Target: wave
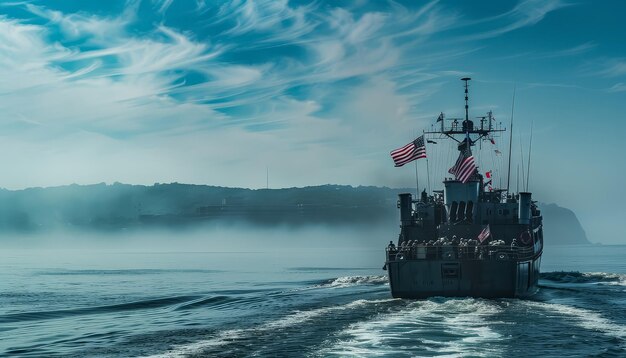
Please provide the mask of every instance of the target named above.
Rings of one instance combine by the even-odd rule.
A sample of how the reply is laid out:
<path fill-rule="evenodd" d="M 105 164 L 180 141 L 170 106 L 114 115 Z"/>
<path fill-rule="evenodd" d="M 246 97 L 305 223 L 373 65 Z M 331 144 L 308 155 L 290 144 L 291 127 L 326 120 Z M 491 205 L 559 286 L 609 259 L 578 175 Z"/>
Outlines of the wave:
<path fill-rule="evenodd" d="M 286 269 L 289 271 L 304 272 L 314 272 L 337 271 L 357 271 L 372 270 L 372 268 L 363 268 L 365 267 L 358 268 L 348 267 L 344 268 L 336 267 L 294 267 Z"/>
<path fill-rule="evenodd" d="M 345 276 L 342 277 L 326 280 L 319 284 L 314 287 L 317 288 L 342 288 L 360 285 L 380 285 L 387 284 L 388 282 L 387 276 Z"/>
<path fill-rule="evenodd" d="M 273 334 L 278 330 L 300 325 L 309 321 L 335 313 L 342 311 L 354 309 L 370 305 L 381 304 L 397 300 L 396 299 L 389 299 L 369 300 L 361 299 L 342 305 L 325 307 L 308 310 L 294 310 L 289 314 L 278 319 L 264 323 L 254 328 L 234 329 L 222 331 L 213 337 L 208 339 L 188 344 L 175 346 L 170 351 L 159 354 L 143 357 L 146 358 L 174 358 L 185 357 L 189 355 L 199 354 L 208 349 L 227 345 L 251 336 L 256 336 L 264 334 Z"/>
<path fill-rule="evenodd" d="M 607 336 L 620 339 L 626 343 L 626 326 L 616 323 L 596 312 L 590 310 L 568 305 L 557 303 L 549 303 L 529 301 L 523 301 L 520 303 L 531 308 L 539 309 L 560 314 L 561 316 L 570 317 L 573 324 L 584 329 L 600 332 Z"/>
<path fill-rule="evenodd" d="M 185 302 L 181 304 L 173 310 L 183 310 L 192 309 L 209 306 L 214 307 L 225 306 L 239 301 L 241 299 L 230 296 L 219 295 L 217 296 L 204 297 L 202 298 Z"/>
<path fill-rule="evenodd" d="M 25 321 L 32 321 L 53 319 L 62 318 L 73 316 L 95 314 L 100 314 L 125 311 L 157 308 L 169 306 L 192 300 L 198 299 L 198 296 L 176 296 L 132 302 L 113 305 L 103 306 L 87 307 L 63 310 L 25 312 L 9 314 L 0 316 L 0 323 L 9 323 Z"/>
<path fill-rule="evenodd" d="M 546 280 L 564 283 L 602 283 L 611 284 L 626 285 L 626 275 L 624 274 L 597 272 L 561 271 L 556 271 L 554 272 L 547 272 L 541 273 L 541 278 Z"/>
<path fill-rule="evenodd" d="M 428 356 L 445 354 L 450 355 L 458 355 L 467 354 L 471 347 L 481 346 L 480 352 L 472 350 L 474 356 L 499 356 L 501 352 L 490 343 L 497 342 L 508 339 L 490 328 L 488 318 L 502 312 L 501 303 L 488 300 L 468 298 L 462 299 L 451 299 L 435 298 L 430 300 L 410 302 L 407 307 L 395 312 L 380 314 L 368 321 L 355 323 L 335 334 L 334 339 L 329 340 L 327 346 L 314 353 L 313 356 L 356 356 L 399 355 Z"/>
<path fill-rule="evenodd" d="M 35 273 L 36 275 L 43 276 L 59 276 L 90 275 L 94 275 L 98 276 L 103 275 L 147 275 L 156 274 L 179 273 L 219 273 L 224 271 L 218 270 L 194 269 L 107 269 L 92 269 L 78 270 L 56 269 L 52 269 L 50 270 L 40 271 Z"/>

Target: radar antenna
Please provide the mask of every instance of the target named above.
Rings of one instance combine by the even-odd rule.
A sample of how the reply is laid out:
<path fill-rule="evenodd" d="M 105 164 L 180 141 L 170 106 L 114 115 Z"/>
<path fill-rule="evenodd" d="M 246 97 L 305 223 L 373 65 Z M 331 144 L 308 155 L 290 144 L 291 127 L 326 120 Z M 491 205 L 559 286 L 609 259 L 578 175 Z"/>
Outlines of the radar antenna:
<path fill-rule="evenodd" d="M 469 77 L 463 77 L 465 78 L 460 79 L 466 83 L 464 84 L 465 90 L 465 119 L 468 120 L 469 120 L 468 109 L 468 82 L 472 79 Z"/>
<path fill-rule="evenodd" d="M 440 138 L 446 137 L 453 140 L 459 144 L 459 150 L 466 147 L 460 145 L 465 142 L 471 147 L 479 140 L 490 137 L 496 132 L 502 132 L 506 130 L 499 126 L 494 126 L 494 118 L 491 111 L 487 113 L 487 116 L 481 117 L 481 121 L 480 126 L 474 126 L 474 124 L 469 118 L 469 82 L 472 78 L 465 77 L 460 80 L 464 81 L 465 105 L 465 120 L 462 118 L 446 118 L 443 112 L 440 114 L 435 122 L 441 122 L 441 127 L 438 129 L 431 129 L 431 131 L 424 131 L 425 134 L 431 134 L 436 135 Z M 456 139 L 454 135 L 463 136 L 462 140 Z M 474 138 L 469 136 L 474 134 Z"/>

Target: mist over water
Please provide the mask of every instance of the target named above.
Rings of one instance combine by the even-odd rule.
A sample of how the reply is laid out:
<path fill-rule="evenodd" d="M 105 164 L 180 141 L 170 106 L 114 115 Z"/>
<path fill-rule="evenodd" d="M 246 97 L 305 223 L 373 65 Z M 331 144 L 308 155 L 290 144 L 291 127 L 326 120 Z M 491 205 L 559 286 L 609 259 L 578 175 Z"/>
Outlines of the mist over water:
<path fill-rule="evenodd" d="M 316 357 L 339 356 L 478 356 L 535 355 L 550 356 L 603 354 L 621 356 L 626 343 L 626 281 L 625 246 L 547 246 L 544 253 L 540 293 L 528 301 L 505 299 L 499 300 L 434 298 L 426 300 L 400 300 L 391 298 L 383 266 L 385 244 L 396 238 L 396 228 L 380 227 L 357 228 L 321 226 L 270 228 L 215 225 L 189 230 L 130 231 L 113 234 L 78 232 L 31 236 L 3 237 L 3 244 L 11 247 L 0 254 L 0 355 L 27 356 L 183 357 L 188 356 L 305 356 Z"/>
<path fill-rule="evenodd" d="M 208 251 L 214 252 L 235 251 L 259 251 L 309 248 L 338 248 L 355 247 L 373 249 L 384 247 L 388 241 L 397 239 L 397 223 L 363 226 L 359 229 L 352 225 L 263 226 L 238 222 L 228 223 L 221 222 L 195 225 L 182 228 L 156 228 L 120 230 L 111 232 L 92 230 L 59 230 L 34 234 L 4 234 L 0 241 L 3 246 L 11 249 L 35 251 L 55 249 L 62 250 L 99 250 L 157 252 L 185 252 Z"/>

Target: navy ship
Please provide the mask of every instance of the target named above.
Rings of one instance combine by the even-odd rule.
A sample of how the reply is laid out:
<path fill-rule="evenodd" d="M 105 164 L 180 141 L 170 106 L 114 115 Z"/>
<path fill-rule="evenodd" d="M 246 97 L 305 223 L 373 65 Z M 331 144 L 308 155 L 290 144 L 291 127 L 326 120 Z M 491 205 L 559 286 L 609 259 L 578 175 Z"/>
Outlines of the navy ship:
<path fill-rule="evenodd" d="M 468 83 L 471 78 L 463 78 L 465 89 L 465 118 L 447 119 L 441 114 L 431 129 L 411 143 L 390 153 L 398 167 L 414 160 L 426 157 L 424 139 L 428 143 L 444 140 L 454 140 L 459 152 L 458 158 L 448 172 L 455 177 L 443 179 L 443 190 L 434 190 L 431 194 L 424 190 L 416 199 L 409 193 L 399 194 L 398 207 L 400 211 L 400 233 L 397 243 L 391 241 L 386 249 L 386 261 L 383 269 L 387 270 L 392 296 L 398 298 L 424 298 L 434 296 L 463 296 L 493 298 L 506 297 L 527 297 L 537 292 L 543 243 L 542 216 L 530 193 L 526 191 L 511 192 L 508 187 L 510 183 L 510 138 L 507 188 L 494 188 L 488 172 L 482 175 L 472 154 L 472 148 L 481 141 L 494 141 L 494 136 L 506 130 L 500 124 L 496 124 L 491 112 L 480 118 L 480 124 L 476 125 L 468 117 Z"/>

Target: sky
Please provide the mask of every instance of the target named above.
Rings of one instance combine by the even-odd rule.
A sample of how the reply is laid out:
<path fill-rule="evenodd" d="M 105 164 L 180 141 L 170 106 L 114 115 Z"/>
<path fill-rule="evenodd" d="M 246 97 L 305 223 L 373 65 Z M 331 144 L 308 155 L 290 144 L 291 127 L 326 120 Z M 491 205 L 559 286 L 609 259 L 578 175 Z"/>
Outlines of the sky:
<path fill-rule="evenodd" d="M 414 187 L 415 165 L 394 168 L 388 152 L 409 142 L 433 124 L 441 111 L 449 118 L 463 116 L 463 91 L 461 77 L 470 76 L 470 116 L 477 117 L 492 109 L 497 122 L 507 128 L 514 112 L 512 177 L 517 190 L 517 168 L 526 174 L 531 127 L 533 135 L 529 189 L 538 201 L 569 207 L 578 214 L 592 242 L 626 243 L 626 203 L 624 145 L 620 135 L 626 128 L 622 107 L 626 102 L 626 28 L 623 24 L 626 2 L 619 0 L 591 1 L 533 0 L 509 1 L 281 1 L 128 0 L 124 1 L 0 1 L 0 161 L 3 170 L 0 186 L 8 189 L 115 182 L 145 184 L 177 182 L 252 188 L 273 188 L 331 184 Z M 444 174 L 456 158 L 451 146 L 441 141 L 426 148 L 430 159 L 418 161 L 420 185 L 440 190 Z M 507 135 L 495 138 L 496 145 L 484 142 L 476 150 L 481 171 L 494 170 L 494 183 L 506 182 L 503 157 L 494 155 L 495 148 L 508 153 Z"/>

